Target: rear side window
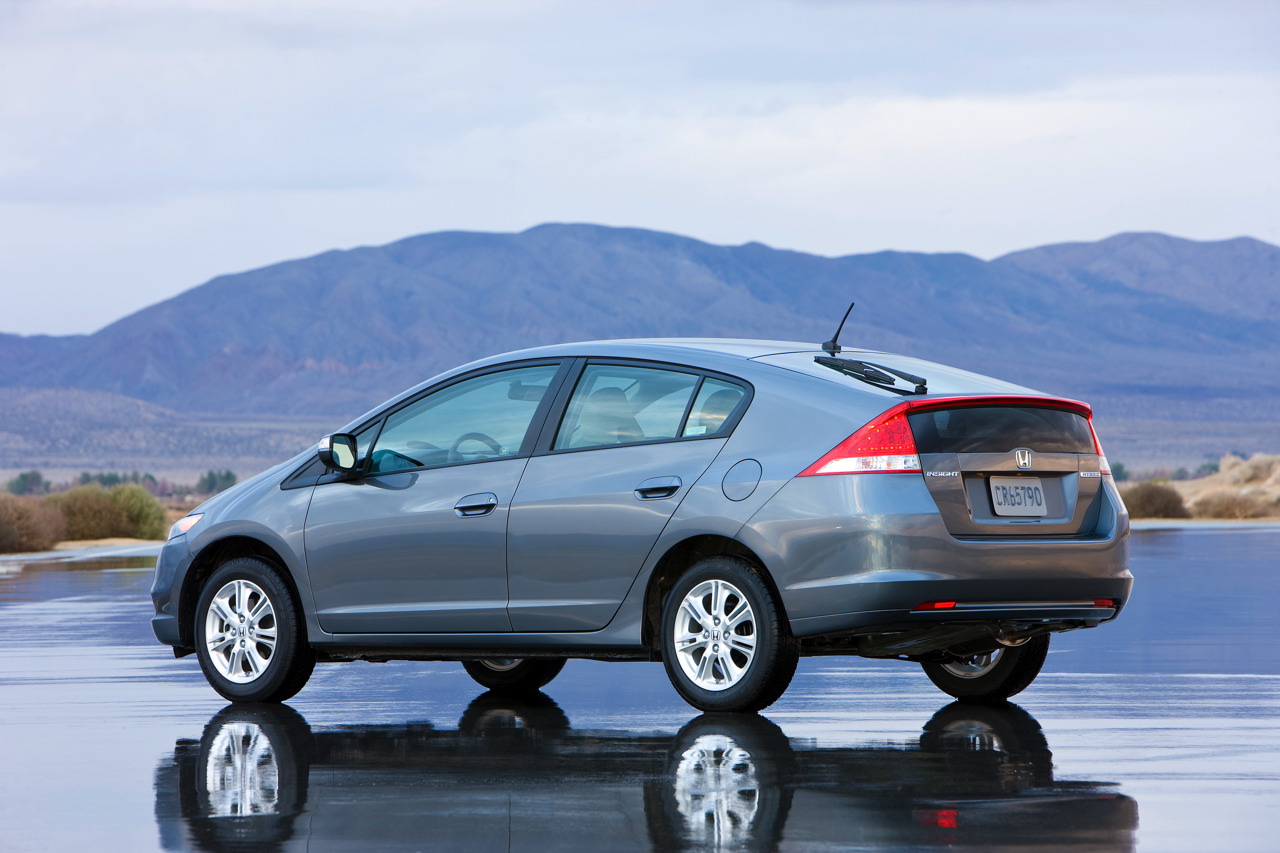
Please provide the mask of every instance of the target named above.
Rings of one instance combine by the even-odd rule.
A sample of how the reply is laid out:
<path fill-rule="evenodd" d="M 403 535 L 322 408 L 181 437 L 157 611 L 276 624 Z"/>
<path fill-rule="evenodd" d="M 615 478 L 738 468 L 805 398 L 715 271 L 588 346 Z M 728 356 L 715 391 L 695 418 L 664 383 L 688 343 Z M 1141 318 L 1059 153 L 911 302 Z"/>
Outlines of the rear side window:
<path fill-rule="evenodd" d="M 741 386 L 707 377 L 700 388 L 682 435 L 686 437 L 715 435 L 721 432 L 729 422 L 729 417 L 735 410 L 746 394 Z"/>
<path fill-rule="evenodd" d="M 1096 451 L 1086 417 L 1072 412 L 1048 408 L 993 406 L 989 407 L 968 407 L 926 411 L 909 414 L 908 418 L 919 453 L 1007 453 L 1019 447 L 1045 453 L 1065 453 L 1092 454 Z"/>
<path fill-rule="evenodd" d="M 734 415 L 746 398 L 746 389 L 733 383 L 692 373 L 630 365 L 589 364 L 584 370 L 574 390 L 553 446 L 554 451 L 683 438 L 700 438 L 720 434 L 732 425 Z"/>

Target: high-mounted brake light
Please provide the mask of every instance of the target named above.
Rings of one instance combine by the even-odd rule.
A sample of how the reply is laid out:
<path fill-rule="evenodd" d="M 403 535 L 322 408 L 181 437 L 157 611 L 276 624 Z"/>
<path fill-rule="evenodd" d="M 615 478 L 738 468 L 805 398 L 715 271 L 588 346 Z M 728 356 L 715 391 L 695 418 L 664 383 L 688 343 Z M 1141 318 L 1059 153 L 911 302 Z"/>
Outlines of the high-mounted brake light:
<path fill-rule="evenodd" d="M 882 472 L 920 472 L 921 468 L 914 437 L 906 417 L 907 406 L 899 405 L 884 412 L 858 430 L 797 476 Z"/>

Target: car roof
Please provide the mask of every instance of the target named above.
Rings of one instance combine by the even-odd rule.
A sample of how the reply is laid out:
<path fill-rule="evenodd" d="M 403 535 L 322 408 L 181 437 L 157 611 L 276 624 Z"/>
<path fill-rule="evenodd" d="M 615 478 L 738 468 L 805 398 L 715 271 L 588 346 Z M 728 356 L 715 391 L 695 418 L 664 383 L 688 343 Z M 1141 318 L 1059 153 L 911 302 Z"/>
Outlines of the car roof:
<path fill-rule="evenodd" d="M 513 362 L 572 357 L 629 359 L 676 363 L 735 374 L 746 372 L 759 376 L 779 370 L 841 385 L 887 402 L 901 398 L 887 390 L 873 388 L 827 368 L 815 367 L 811 355 L 824 354 L 818 344 L 800 342 L 723 338 L 637 338 L 571 342 L 500 353 L 455 367 L 406 390 L 362 415 L 347 426 L 350 430 L 387 407 L 414 396 L 442 381 L 480 369 Z M 1021 393 L 1039 395 L 1036 391 L 981 375 L 934 363 L 875 350 L 842 346 L 841 355 L 870 355 L 877 359 L 912 371 L 929 370 L 931 391 L 937 378 L 938 391 L 957 393 Z"/>

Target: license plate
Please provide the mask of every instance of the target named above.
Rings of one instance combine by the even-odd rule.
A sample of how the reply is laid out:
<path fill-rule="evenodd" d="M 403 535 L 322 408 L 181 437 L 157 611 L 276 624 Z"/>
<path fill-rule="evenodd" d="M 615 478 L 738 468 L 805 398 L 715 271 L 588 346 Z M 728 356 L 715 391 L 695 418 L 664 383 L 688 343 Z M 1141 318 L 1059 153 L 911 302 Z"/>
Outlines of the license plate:
<path fill-rule="evenodd" d="M 991 476 L 988 481 L 994 510 L 997 516 L 1030 517 L 1041 517 L 1047 514 L 1043 488 L 1039 477 L 1005 477 Z"/>

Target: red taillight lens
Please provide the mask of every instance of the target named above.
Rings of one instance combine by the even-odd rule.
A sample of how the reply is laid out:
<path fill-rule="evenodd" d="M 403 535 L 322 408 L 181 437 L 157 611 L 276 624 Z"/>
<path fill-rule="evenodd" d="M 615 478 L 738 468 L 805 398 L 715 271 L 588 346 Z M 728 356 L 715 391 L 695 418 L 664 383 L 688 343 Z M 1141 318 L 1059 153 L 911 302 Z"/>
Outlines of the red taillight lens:
<path fill-rule="evenodd" d="M 899 405 L 876 417 L 802 472 L 797 476 L 883 472 L 921 472 L 915 440 L 906 417 L 907 406 Z"/>
<path fill-rule="evenodd" d="M 1095 429 L 1090 418 L 1089 425 L 1099 462 L 1099 469 L 1102 474 L 1109 476 L 1112 474 L 1108 461 L 1103 451 Z"/>
<path fill-rule="evenodd" d="M 927 601 L 920 604 L 913 608 L 913 612 L 945 610 L 955 609 L 957 602 L 953 601 Z"/>

